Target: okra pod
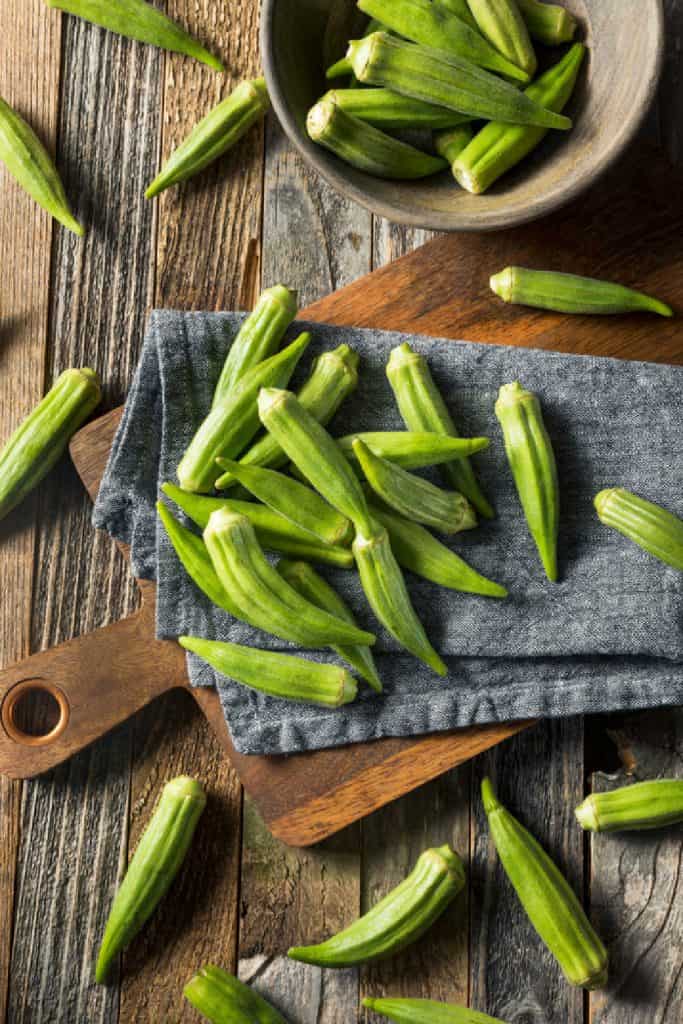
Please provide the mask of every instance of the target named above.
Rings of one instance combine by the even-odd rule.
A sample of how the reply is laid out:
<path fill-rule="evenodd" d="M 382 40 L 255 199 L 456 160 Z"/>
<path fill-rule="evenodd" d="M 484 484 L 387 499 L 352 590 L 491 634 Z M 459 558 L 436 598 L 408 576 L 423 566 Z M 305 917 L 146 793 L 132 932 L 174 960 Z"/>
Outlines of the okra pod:
<path fill-rule="evenodd" d="M 483 36 L 511 63 L 526 72 L 527 80 L 535 74 L 537 62 L 527 27 L 516 0 L 468 0 L 470 9 Z"/>
<path fill-rule="evenodd" d="M 287 1024 L 284 1018 L 254 990 L 227 972 L 213 965 L 207 964 L 185 986 L 183 994 L 193 1007 L 213 1024 Z"/>
<path fill-rule="evenodd" d="M 262 422 L 303 475 L 330 504 L 353 522 L 356 528 L 366 533 L 372 532 L 365 496 L 360 483 L 340 448 L 325 429 L 291 392 L 274 388 L 262 388 L 258 400 L 259 414 Z"/>
<path fill-rule="evenodd" d="M 517 164 L 540 144 L 547 134 L 547 129 L 528 125 L 511 125 L 501 120 L 493 120 L 480 130 L 452 165 L 452 173 L 460 185 L 471 193 L 482 194 L 500 177 Z M 569 49 L 559 62 L 548 69 L 525 90 L 525 94 L 547 109 L 560 113 L 571 97 L 586 50 L 582 44 L 577 43 Z"/>
<path fill-rule="evenodd" d="M 347 113 L 328 98 L 323 98 L 308 111 L 306 129 L 310 138 L 326 148 L 350 165 L 377 177 L 400 180 L 422 178 L 442 170 L 446 165 L 443 159 L 424 152 L 383 132 L 374 126 Z"/>
<path fill-rule="evenodd" d="M 365 84 L 389 88 L 401 94 L 448 108 L 475 118 L 492 119 L 517 124 L 528 124 L 567 131 L 571 126 L 570 119 L 544 108 L 530 96 L 492 74 L 464 59 L 381 33 L 375 33 L 364 39 L 351 41 L 348 54 L 357 78 Z"/>
<path fill-rule="evenodd" d="M 140 0 L 67 0 L 45 0 L 47 5 L 78 17 L 120 35 L 164 49 L 189 56 L 220 72 L 225 70 L 223 64 L 178 24 L 168 17 L 151 3 Z"/>
<path fill-rule="evenodd" d="M 473 29 L 437 0 L 358 0 L 358 7 L 366 13 L 377 18 L 382 24 L 404 38 L 431 48 L 461 57 L 476 65 L 527 83 L 531 75 L 518 62 L 502 52 L 495 42 L 492 46 L 481 33 Z"/>
<path fill-rule="evenodd" d="M 540 0 L 516 0 L 518 6 L 531 37 L 546 45 L 557 45 L 571 41 L 576 31 L 577 22 L 568 10 L 560 5 L 544 2 Z"/>
<path fill-rule="evenodd" d="M 393 431 L 361 432 L 343 436 L 336 441 L 347 459 L 356 462 L 356 457 L 353 448 L 355 440 L 361 440 L 373 453 L 406 469 L 413 469 L 450 462 L 455 459 L 464 458 L 489 448 L 489 438 L 464 438 L 448 436 L 431 431 L 420 431 Z"/>
<path fill-rule="evenodd" d="M 241 378 L 240 387 L 231 392 L 213 407 L 193 437 L 177 468 L 177 475 L 182 488 L 189 491 L 204 492 L 212 490 L 218 474 L 216 463 L 217 457 L 231 458 L 240 453 L 259 429 L 257 397 L 262 388 L 269 385 L 285 386 L 312 338 L 308 332 L 304 332 L 286 348 L 249 369 Z"/>
<path fill-rule="evenodd" d="M 441 5 L 464 22 L 471 28 L 478 32 L 479 28 L 473 16 L 469 7 L 468 0 L 440 0 Z"/>
<path fill-rule="evenodd" d="M 255 502 L 205 496 L 184 491 L 170 483 L 164 483 L 160 489 L 172 500 L 203 530 L 207 526 L 211 513 L 221 508 L 226 508 L 237 514 L 245 515 L 251 522 L 259 542 L 265 548 L 291 557 L 319 562 L 342 568 L 350 568 L 354 566 L 353 554 L 346 548 L 317 541 L 309 533 L 266 506 Z"/>
<path fill-rule="evenodd" d="M 306 562 L 281 559 L 276 567 L 281 576 L 305 599 L 336 616 L 356 625 L 353 614 L 337 592 Z M 375 691 L 382 692 L 382 687 L 370 648 L 365 645 L 333 645 L 332 649 L 344 660 L 353 666 Z"/>
<path fill-rule="evenodd" d="M 564 273 L 534 270 L 511 266 L 491 277 L 490 282 L 491 289 L 505 302 L 573 314 L 586 314 L 601 315 L 640 312 L 651 312 L 666 317 L 674 316 L 672 309 L 661 301 L 644 293 L 611 282 Z"/>
<path fill-rule="evenodd" d="M 224 508 L 213 512 L 204 531 L 204 540 L 218 578 L 240 610 L 239 618 L 255 627 L 287 640 L 309 647 L 326 646 L 337 643 L 373 644 L 375 639 L 372 634 L 336 617 L 308 602 L 286 583 L 266 559 L 255 535 L 253 527 L 247 518 Z"/>
<path fill-rule="evenodd" d="M 595 932 L 574 892 L 555 864 L 532 835 L 503 807 L 496 797 L 489 778 L 482 781 L 482 796 L 492 838 L 504 869 L 537 933 L 556 959 L 569 982 L 579 987 L 591 990 L 604 987 L 607 981 L 608 956 L 603 944 Z"/>
<path fill-rule="evenodd" d="M 326 72 L 326 79 L 332 79 L 343 76 L 351 76 L 350 84 L 351 88 L 357 88 L 359 84 L 353 73 L 353 69 L 347 56 L 344 56 L 329 67 Z M 385 30 L 381 23 L 374 19 L 370 19 L 367 24 L 363 33 L 363 38 L 377 31 Z"/>
<path fill-rule="evenodd" d="M 365 476 L 373 491 L 389 506 L 405 518 L 431 527 L 447 534 L 452 534 L 475 527 L 478 523 L 473 508 L 463 495 L 455 491 L 445 491 L 425 479 L 415 475 L 388 460 L 378 457 L 358 438 L 354 443 L 353 448 Z"/>
<path fill-rule="evenodd" d="M 324 352 L 315 360 L 311 373 L 296 395 L 298 402 L 323 426 L 327 425 L 343 401 L 357 386 L 359 357 L 348 345 L 344 344 L 333 350 Z M 279 444 L 271 434 L 264 434 L 239 460 L 241 464 L 277 468 L 286 465 L 288 457 Z M 229 473 L 225 473 L 217 480 L 215 485 L 218 490 L 227 489 L 235 482 Z"/>
<path fill-rule="evenodd" d="M 189 135 L 171 155 L 161 171 L 144 192 L 147 199 L 153 198 L 168 188 L 191 178 L 230 149 L 256 121 L 263 117 L 269 108 L 269 99 L 264 78 L 242 81 L 229 96 L 221 102 L 195 126 Z"/>
<path fill-rule="evenodd" d="M 204 593 L 212 603 L 226 611 L 235 618 L 239 617 L 239 607 L 227 592 L 218 578 L 203 540 L 177 521 L 162 502 L 158 500 L 156 507 L 166 533 L 184 569 L 200 591 Z"/>
<path fill-rule="evenodd" d="M 548 579 L 556 582 L 558 578 L 557 561 L 557 541 L 559 526 L 559 488 L 556 464 L 551 442 L 544 423 L 538 398 L 535 394 L 524 389 L 517 381 L 500 388 L 495 412 L 503 431 L 506 453 L 531 535 L 535 543 Z"/>
<path fill-rule="evenodd" d="M 460 114 L 422 101 L 403 96 L 384 88 L 368 88 L 358 89 L 349 88 L 330 90 L 323 96 L 321 101 L 330 101 L 346 113 L 378 127 L 388 129 L 413 128 L 450 129 L 465 124 L 471 120 L 467 115 Z M 445 153 L 439 154 L 447 158 Z"/>
<path fill-rule="evenodd" d="M 447 844 L 438 848 L 428 849 L 420 855 L 412 872 L 396 887 L 366 913 L 348 927 L 329 939 L 317 945 L 290 948 L 287 955 L 292 959 L 329 968 L 347 967 L 388 957 L 400 951 L 421 937 L 445 910 L 465 885 L 465 871 L 461 859 Z"/>
<path fill-rule="evenodd" d="M 655 557 L 675 569 L 683 571 L 683 520 L 661 507 L 622 488 L 610 488 L 599 492 L 593 500 L 600 520 L 605 525 L 611 527 Z"/>
<path fill-rule="evenodd" d="M 408 343 L 404 342 L 392 350 L 387 365 L 386 372 L 404 423 L 409 431 L 429 431 L 446 436 L 458 438 L 458 432 L 441 394 L 433 380 L 426 358 L 413 351 Z M 493 510 L 482 492 L 469 459 L 464 457 L 444 464 L 444 471 L 451 485 L 465 496 L 485 518 L 493 517 Z"/>
<path fill-rule="evenodd" d="M 390 998 L 364 998 L 362 1005 L 368 1009 L 384 1016 L 398 1024 L 505 1024 L 500 1020 L 465 1007 L 424 999 Z"/>
<path fill-rule="evenodd" d="M 85 230 L 72 214 L 59 173 L 47 150 L 32 128 L 10 105 L 0 98 L 0 160 L 22 188 L 52 217 L 78 236 L 83 236 Z"/>
<path fill-rule="evenodd" d="M 395 557 L 401 567 L 437 584 L 455 590 L 495 598 L 505 598 L 508 593 L 505 588 L 483 576 L 421 526 L 371 503 L 370 509 L 372 514 L 386 528 Z"/>
<path fill-rule="evenodd" d="M 13 433 L 0 451 L 0 520 L 22 501 L 40 482 L 55 464 L 67 447 L 69 439 L 99 403 L 101 396 L 99 377 L 89 368 L 78 369 L 74 368 L 63 372 L 50 390 Z"/>
<path fill-rule="evenodd" d="M 338 707 L 354 700 L 357 693 L 356 683 L 348 671 L 338 666 L 316 663 L 295 655 L 285 654 L 227 642 L 212 641 L 196 637 L 180 636 L 177 641 L 183 648 L 196 654 L 220 673 L 244 685 L 273 697 L 331 707 Z"/>
<path fill-rule="evenodd" d="M 449 129 L 437 132 L 434 136 L 434 143 L 436 151 L 452 166 L 460 154 L 472 140 L 474 134 L 470 125 L 466 123 Z"/>
<path fill-rule="evenodd" d="M 582 828 L 594 832 L 608 832 L 657 829 L 683 822 L 683 779 L 658 779 L 624 786 L 614 790 L 589 795 L 576 809 L 575 815 Z"/>
<path fill-rule="evenodd" d="M 316 492 L 304 484 L 277 471 L 253 466 L 241 465 L 234 461 L 218 459 L 218 464 L 232 475 L 243 487 L 266 505 L 306 532 L 331 545 L 349 546 L 353 538 L 353 527 L 351 521 L 331 506 Z"/>
<path fill-rule="evenodd" d="M 392 550 L 387 530 L 378 521 L 371 521 L 371 530 L 366 534 L 358 530 L 353 545 L 353 549 L 364 593 L 377 618 L 402 646 L 440 675 L 447 675 L 447 667 L 429 642 L 423 626 L 412 605 L 400 567 Z"/>
<path fill-rule="evenodd" d="M 287 328 L 295 318 L 297 311 L 297 293 L 280 284 L 263 290 L 253 310 L 244 321 L 230 347 L 214 394 L 212 406 L 219 404 L 234 390 L 247 371 L 275 353 Z"/>
<path fill-rule="evenodd" d="M 185 775 L 172 780 L 165 785 L 156 808 L 140 840 L 121 885 L 117 892 L 108 917 L 96 965 L 96 981 L 103 984 L 114 960 L 142 928 L 168 890 L 184 860 L 206 802 L 206 795 L 200 783 Z"/>

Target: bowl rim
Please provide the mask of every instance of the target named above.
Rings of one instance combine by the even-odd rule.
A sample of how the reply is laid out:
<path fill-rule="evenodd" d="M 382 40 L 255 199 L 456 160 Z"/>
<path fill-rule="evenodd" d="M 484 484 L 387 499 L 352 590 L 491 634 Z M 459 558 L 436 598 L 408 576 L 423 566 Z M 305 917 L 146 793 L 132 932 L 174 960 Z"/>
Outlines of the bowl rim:
<path fill-rule="evenodd" d="M 654 58 L 645 85 L 644 100 L 636 116 L 624 123 L 588 178 L 571 182 L 533 200 L 517 213 L 494 212 L 486 215 L 460 215 L 458 223 L 443 223 L 452 219 L 453 214 L 406 211 L 392 202 L 368 197 L 364 190 L 352 182 L 339 170 L 321 147 L 316 145 L 302 132 L 287 104 L 277 76 L 272 25 L 277 0 L 262 0 L 260 23 L 260 45 L 264 76 L 273 109 L 288 138 L 303 157 L 328 184 L 372 213 L 401 225 L 435 231 L 492 231 L 519 226 L 540 218 L 566 205 L 594 185 L 625 151 L 640 129 L 654 101 L 663 67 L 664 57 L 664 14 L 661 0 L 649 0 L 656 26 L 656 46 Z"/>

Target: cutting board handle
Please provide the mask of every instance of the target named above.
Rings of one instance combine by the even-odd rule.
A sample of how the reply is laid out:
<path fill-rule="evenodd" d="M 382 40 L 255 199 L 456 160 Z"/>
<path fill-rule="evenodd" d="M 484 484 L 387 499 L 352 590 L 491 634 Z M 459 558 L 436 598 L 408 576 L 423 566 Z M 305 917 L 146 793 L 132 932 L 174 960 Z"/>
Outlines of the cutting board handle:
<path fill-rule="evenodd" d="M 0 772 L 12 778 L 27 778 L 51 769 L 96 740 L 167 690 L 188 686 L 184 651 L 173 641 L 154 640 L 154 609 L 153 590 L 142 585 L 147 597 L 140 611 L 128 618 L 28 658 L 0 672 Z M 25 697 L 37 691 L 53 698 L 56 721 L 44 735 L 33 735 L 23 728 L 19 708 Z"/>

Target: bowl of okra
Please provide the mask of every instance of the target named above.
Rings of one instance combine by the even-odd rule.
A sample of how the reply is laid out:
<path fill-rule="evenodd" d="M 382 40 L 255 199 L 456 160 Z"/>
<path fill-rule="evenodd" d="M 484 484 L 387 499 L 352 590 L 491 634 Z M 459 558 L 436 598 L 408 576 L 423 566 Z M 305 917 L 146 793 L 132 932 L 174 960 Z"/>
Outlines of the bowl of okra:
<path fill-rule="evenodd" d="M 662 64 L 664 26 L 660 0 L 412 0 L 263 0 L 261 26 L 263 68 L 274 110 L 288 137 L 305 159 L 335 189 L 376 214 L 399 223 L 434 230 L 461 231 L 509 228 L 536 219 L 571 201 L 592 185 L 632 142 L 654 98 Z"/>

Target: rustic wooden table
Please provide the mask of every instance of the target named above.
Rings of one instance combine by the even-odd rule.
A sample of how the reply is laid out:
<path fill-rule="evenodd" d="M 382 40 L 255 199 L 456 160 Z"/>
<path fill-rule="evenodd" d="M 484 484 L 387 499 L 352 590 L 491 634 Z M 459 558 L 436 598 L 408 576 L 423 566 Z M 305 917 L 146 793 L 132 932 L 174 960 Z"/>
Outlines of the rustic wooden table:
<path fill-rule="evenodd" d="M 71 1024 L 197 1020 L 179 996 L 183 981 L 208 958 L 235 970 L 275 997 L 293 1024 L 335 1024 L 357 1019 L 360 996 L 392 992 L 464 1001 L 516 1024 L 673 1024 L 683 1018 L 683 896 L 681 832 L 587 842 L 572 821 L 572 809 L 587 789 L 617 784 L 594 771 L 618 767 L 617 747 L 635 774 L 682 772 L 683 713 L 669 713 L 615 722 L 567 720 L 539 726 L 369 818 L 318 848 L 300 852 L 282 847 L 268 835 L 190 700 L 175 693 L 51 775 L 20 785 L 0 779 L 0 1019 L 16 1024 Z M 0 438 L 29 410 L 58 371 L 71 364 L 94 365 L 104 377 L 108 407 L 122 400 L 137 361 L 147 312 L 153 306 L 212 309 L 249 307 L 260 286 L 284 280 L 308 303 L 423 242 L 424 234 L 379 221 L 342 199 L 307 171 L 272 120 L 189 187 L 169 191 L 156 205 L 142 198 L 160 160 L 227 88 L 225 80 L 193 62 L 136 45 L 45 8 L 41 0 L 3 0 L 0 16 L 0 94 L 22 111 L 53 147 L 87 234 L 83 242 L 54 227 L 0 169 Z M 0 530 L 0 660 L 4 664 L 131 612 L 138 595 L 114 545 L 89 527 L 90 506 L 70 466 L 64 464 Z M 614 980 L 608 992 L 589 996 L 568 988 L 526 921 L 489 847 L 477 787 L 484 771 L 499 779 L 502 793 L 557 858 L 587 902 L 612 955 Z M 470 888 L 425 940 L 391 963 L 361 971 L 327 972 L 286 961 L 282 953 L 293 940 L 316 940 L 347 922 L 400 880 L 426 844 L 450 841 L 470 863 Z M 106 989 L 93 986 L 95 950 L 115 886 L 163 780 L 187 771 L 207 782 L 212 797 L 189 862 L 166 902 L 126 955 L 120 979 Z M 258 4 L 168 0 L 168 11 L 211 39 L 235 80 L 258 72 Z M 651 122 L 673 159 L 683 159 L 682 1 L 667 0 L 667 58 L 658 112 Z"/>

